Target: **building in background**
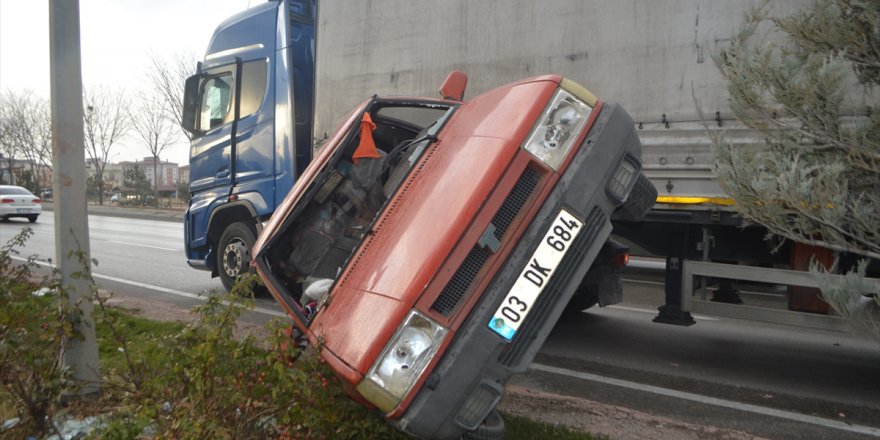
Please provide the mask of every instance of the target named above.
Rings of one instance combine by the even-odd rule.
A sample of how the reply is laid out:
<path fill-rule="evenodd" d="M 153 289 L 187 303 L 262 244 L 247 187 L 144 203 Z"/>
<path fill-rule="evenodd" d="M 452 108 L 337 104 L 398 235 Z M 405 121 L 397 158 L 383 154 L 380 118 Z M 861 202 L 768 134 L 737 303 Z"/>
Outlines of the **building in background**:
<path fill-rule="evenodd" d="M 143 160 L 138 162 L 139 166 L 144 169 L 145 174 L 152 184 L 158 183 L 158 189 L 160 192 L 175 191 L 179 180 L 179 169 L 178 164 L 160 160 L 156 161 L 153 157 L 145 157 Z M 153 164 L 156 163 L 155 170 Z M 154 176 L 154 170 L 157 174 Z"/>
<path fill-rule="evenodd" d="M 124 192 L 132 190 L 125 185 L 125 171 L 137 165 L 144 173 L 152 188 L 156 181 L 158 175 L 158 182 L 157 189 L 161 197 L 176 197 L 177 186 L 180 181 L 180 177 L 178 164 L 172 162 L 159 160 L 156 164 L 155 175 L 154 174 L 154 161 L 152 157 L 146 157 L 142 160 L 136 161 L 124 161 L 114 164 L 108 164 L 105 170 L 105 181 L 113 180 L 113 192 Z"/>
<path fill-rule="evenodd" d="M 51 168 L 45 165 L 39 164 L 30 165 L 32 164 L 26 160 L 14 159 L 11 162 L 0 154 L 0 183 L 24 186 L 38 194 L 46 190 L 51 190 L 53 181 L 53 176 Z"/>
<path fill-rule="evenodd" d="M 108 195 L 120 192 L 124 187 L 124 170 L 123 163 L 113 163 L 109 162 L 104 164 L 102 177 L 104 194 Z M 97 172 L 96 161 L 90 158 L 85 163 L 86 176 L 89 181 L 93 181 L 96 177 Z M 90 193 L 93 191 L 90 188 Z"/>
<path fill-rule="evenodd" d="M 179 183 L 189 185 L 190 179 L 190 165 L 179 166 Z"/>
<path fill-rule="evenodd" d="M 112 192 L 119 192 L 124 186 L 124 168 L 122 163 L 107 163 L 104 169 L 103 179 L 106 187 L 108 184 Z"/>
<path fill-rule="evenodd" d="M 156 160 L 152 157 L 146 157 L 142 160 L 136 162 L 139 167 L 143 169 L 147 178 L 151 184 L 157 184 L 157 190 L 162 197 L 176 196 L 177 188 L 179 181 L 179 168 L 177 163 L 166 161 Z M 154 170 L 154 162 L 156 165 Z"/>

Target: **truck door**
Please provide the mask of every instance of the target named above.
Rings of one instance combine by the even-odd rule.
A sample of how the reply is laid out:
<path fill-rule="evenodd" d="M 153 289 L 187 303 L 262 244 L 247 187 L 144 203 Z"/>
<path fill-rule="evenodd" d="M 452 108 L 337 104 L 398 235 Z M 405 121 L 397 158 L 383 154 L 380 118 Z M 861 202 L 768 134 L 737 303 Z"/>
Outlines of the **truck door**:
<path fill-rule="evenodd" d="M 193 78 L 188 86 L 188 99 L 193 101 L 192 120 L 187 124 L 194 128 L 190 154 L 191 174 L 190 187 L 193 203 L 201 202 L 199 206 L 223 202 L 228 195 L 234 192 L 250 191 L 259 194 L 255 208 L 260 216 L 275 207 L 260 200 L 274 201 L 272 133 L 274 109 L 271 104 L 263 104 L 267 99 L 268 58 L 260 58 L 244 62 L 237 60 L 232 64 L 211 68 Z M 197 227 L 192 230 L 191 239 L 199 242 L 203 239 L 206 228 Z M 190 216 L 206 216 L 210 214 L 210 209 L 191 209 Z M 204 224 L 208 218 L 187 219 L 196 224 Z"/>
<path fill-rule="evenodd" d="M 211 69 L 199 78 L 197 105 L 195 113 L 194 129 L 194 138 L 191 143 L 190 158 L 190 193 L 195 197 L 210 190 L 229 186 L 232 179 L 231 123 L 234 117 L 235 71 L 235 64 Z"/>

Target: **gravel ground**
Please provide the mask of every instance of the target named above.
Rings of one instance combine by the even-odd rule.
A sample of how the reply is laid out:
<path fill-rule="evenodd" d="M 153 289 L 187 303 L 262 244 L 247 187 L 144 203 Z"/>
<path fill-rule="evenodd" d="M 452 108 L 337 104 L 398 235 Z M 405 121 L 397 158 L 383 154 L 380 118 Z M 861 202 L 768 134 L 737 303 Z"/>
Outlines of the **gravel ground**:
<path fill-rule="evenodd" d="M 197 318 L 195 314 L 189 310 L 183 309 L 178 305 L 171 303 L 153 299 L 113 296 L 108 300 L 107 305 L 126 309 L 138 316 L 150 319 L 164 321 L 190 322 Z M 259 341 L 267 340 L 270 335 L 269 331 L 264 326 L 250 323 L 246 323 L 239 321 L 237 336 L 253 335 Z"/>
<path fill-rule="evenodd" d="M 694 439 L 743 440 L 760 438 L 743 432 L 726 430 L 713 427 L 689 424 L 625 408 L 583 399 L 532 390 L 512 385 L 507 387 L 505 395 L 502 399 L 499 408 L 502 412 L 565 427 L 571 430 L 601 435 L 616 440 L 639 440 L 648 438 L 656 440 L 687 440 Z M 168 321 L 188 322 L 196 318 L 191 312 L 171 303 L 150 299 L 127 297 L 112 297 L 107 304 L 129 310 L 145 318 Z M 239 328 L 241 335 L 253 335 L 259 340 L 265 340 L 269 333 L 260 325 L 242 323 Z"/>
<path fill-rule="evenodd" d="M 644 439 L 663 440 L 699 440 L 703 439 L 734 440 L 761 439 L 747 433 L 685 423 L 626 408 L 601 403 L 589 400 L 537 391 L 515 386 L 508 386 L 499 406 L 501 412 L 566 427 L 575 431 L 587 432 L 617 440 L 640 440 Z"/>

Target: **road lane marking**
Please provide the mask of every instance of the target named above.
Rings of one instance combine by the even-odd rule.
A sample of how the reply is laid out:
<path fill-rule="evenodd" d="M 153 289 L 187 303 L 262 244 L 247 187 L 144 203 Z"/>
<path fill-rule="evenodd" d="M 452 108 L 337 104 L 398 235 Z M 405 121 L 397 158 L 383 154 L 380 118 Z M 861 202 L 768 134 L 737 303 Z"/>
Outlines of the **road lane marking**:
<path fill-rule="evenodd" d="M 651 281 L 647 280 L 632 279 L 626 278 L 621 278 L 621 281 L 634 283 L 643 284 L 665 286 L 664 282 Z"/>
<path fill-rule="evenodd" d="M 203 301 L 207 301 L 207 297 L 200 295 L 149 284 L 96 273 L 91 274 L 94 278 L 106 280 L 148 289 L 182 297 Z M 287 318 L 288 314 L 278 311 L 255 306 L 251 311 L 268 315 Z M 55 268 L 55 265 L 44 261 L 35 260 L 34 263 L 41 266 Z M 20 261 L 27 262 L 27 259 L 15 256 L 11 256 L 12 259 Z M 224 301 L 224 304 L 228 303 Z"/>
<path fill-rule="evenodd" d="M 880 429 L 873 427 L 854 424 L 767 407 L 727 400 L 691 393 L 659 387 L 577 371 L 535 363 L 531 363 L 529 370 L 540 371 L 624 388 L 675 398 L 746 412 L 811 424 L 833 429 L 880 437 Z"/>
<path fill-rule="evenodd" d="M 134 243 L 124 242 L 120 241 L 106 240 L 107 242 L 134 246 L 138 246 L 148 248 L 161 250 L 174 251 L 179 251 L 179 249 L 168 248 L 148 245 Z"/>
<path fill-rule="evenodd" d="M 645 309 L 633 307 L 616 305 L 610 305 L 605 307 L 607 308 L 626 311 L 638 312 L 640 313 L 655 314 L 659 312 L 657 310 Z M 699 320 L 712 321 L 720 321 L 719 318 L 712 317 L 692 314 L 691 316 L 695 319 Z"/>

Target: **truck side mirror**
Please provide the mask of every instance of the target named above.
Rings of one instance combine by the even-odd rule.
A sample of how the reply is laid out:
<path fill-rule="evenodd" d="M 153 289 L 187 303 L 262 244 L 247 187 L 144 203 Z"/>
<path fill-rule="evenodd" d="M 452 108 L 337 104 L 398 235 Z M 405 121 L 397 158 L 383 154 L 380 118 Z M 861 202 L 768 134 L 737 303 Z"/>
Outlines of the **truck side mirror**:
<path fill-rule="evenodd" d="M 449 99 L 459 101 L 463 100 L 464 95 L 467 84 L 467 75 L 460 71 L 454 70 L 448 74 L 439 91 L 440 95 L 445 99 Z"/>
<path fill-rule="evenodd" d="M 194 137 L 203 133 L 198 129 L 197 125 L 200 96 L 199 95 L 201 82 L 204 75 L 198 74 L 188 78 L 185 83 L 185 90 L 183 100 L 183 106 L 181 120 L 182 127 Z"/>

